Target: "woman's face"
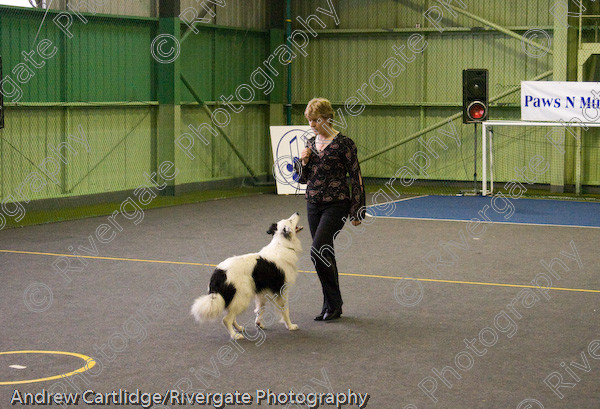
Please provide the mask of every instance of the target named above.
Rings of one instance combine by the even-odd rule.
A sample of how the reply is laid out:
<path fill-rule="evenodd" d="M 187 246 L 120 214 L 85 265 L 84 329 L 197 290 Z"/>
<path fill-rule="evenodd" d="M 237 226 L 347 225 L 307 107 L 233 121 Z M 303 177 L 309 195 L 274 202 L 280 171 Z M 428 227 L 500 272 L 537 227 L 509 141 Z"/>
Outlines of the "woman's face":
<path fill-rule="evenodd" d="M 330 126 L 329 126 L 326 118 L 318 116 L 307 116 L 308 121 L 310 126 L 315 133 L 323 136 L 328 137 L 329 135 Z"/>

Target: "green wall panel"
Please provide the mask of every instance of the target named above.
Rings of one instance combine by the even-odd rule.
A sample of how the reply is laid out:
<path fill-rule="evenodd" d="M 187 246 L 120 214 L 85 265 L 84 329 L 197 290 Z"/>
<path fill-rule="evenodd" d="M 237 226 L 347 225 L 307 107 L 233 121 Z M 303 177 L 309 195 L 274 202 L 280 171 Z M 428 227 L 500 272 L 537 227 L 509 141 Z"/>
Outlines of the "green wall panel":
<path fill-rule="evenodd" d="M 107 107 L 99 109 L 72 109 L 69 116 L 69 133 L 76 133 L 80 125 L 85 132 L 91 146 L 89 155 L 77 156 L 74 161 L 71 187 L 75 183 L 81 183 L 75 188 L 74 193 L 81 192 L 92 193 L 133 189 L 144 182 L 143 172 L 150 173 L 152 168 L 151 163 L 151 139 L 152 109 L 145 107 L 139 107 L 118 108 Z"/>
<path fill-rule="evenodd" d="M 194 137 L 194 145 L 191 149 L 191 153 L 195 158 L 191 159 L 179 148 L 175 148 L 175 159 L 180 173 L 177 179 L 178 183 L 191 183 L 213 179 L 214 166 L 213 161 L 216 139 L 221 136 L 211 136 L 207 133 L 204 134 L 210 143 L 207 146 L 198 139 Z M 205 123 L 210 123 L 210 119 L 204 110 L 191 106 L 185 106 L 181 108 L 182 116 L 182 122 L 181 132 L 190 134 L 193 138 L 193 134 L 187 126 L 191 125 L 196 128 Z"/>
<path fill-rule="evenodd" d="M 151 173 L 151 136 L 152 108 L 144 107 L 110 108 L 34 108 L 9 108 L 0 152 L 1 168 L 0 182 L 3 198 L 12 193 L 33 173 L 44 175 L 43 169 L 48 169 L 58 184 L 43 176 L 45 187 L 37 192 L 27 189 L 30 200 L 75 196 L 133 189 L 145 182 L 144 172 Z M 66 163 L 62 163 L 56 151 L 61 142 L 68 142 L 70 148 L 60 149 Z M 59 163 L 62 169 L 54 176 L 53 165 L 43 166 L 45 161 L 49 163 Z M 84 144 L 68 138 L 68 134 L 79 139 L 87 139 L 89 150 Z"/>
<path fill-rule="evenodd" d="M 431 27 L 430 23 L 424 18 L 424 13 L 432 6 L 440 7 L 440 3 L 434 0 L 332 0 L 340 21 L 340 29 L 406 28 L 414 28 L 420 23 L 424 27 Z M 467 6 L 466 10 L 501 25 L 508 26 L 519 26 L 552 25 L 553 17 L 549 11 L 557 0 L 516 0 L 508 2 L 501 0 L 488 1 L 474 0 L 462 0 Z M 293 16 L 300 16 L 305 18 L 311 15 L 318 15 L 329 28 L 333 28 L 333 20 L 322 13 L 316 12 L 318 7 L 328 9 L 327 3 L 321 0 L 293 0 Z M 468 27 L 481 24 L 474 24 L 473 20 L 461 15 L 454 17 L 446 10 L 441 24 L 445 27 Z M 457 0 L 451 3 L 459 7 Z"/>
<path fill-rule="evenodd" d="M 247 0 L 227 0 L 224 7 L 220 7 L 216 8 L 216 24 L 237 27 L 248 27 L 264 29 L 268 28 L 268 0 L 253 0 L 249 8 Z M 191 3 L 199 8 L 198 2 Z"/>
<path fill-rule="evenodd" d="M 597 128 L 590 128 L 590 130 L 583 133 L 582 140 L 582 151 L 583 149 L 582 160 L 583 166 L 582 173 L 583 177 L 582 184 L 587 185 L 593 185 L 597 186 L 600 185 L 600 130 Z M 569 137 L 568 132 L 566 137 Z"/>
<path fill-rule="evenodd" d="M 182 46 L 182 54 L 186 56 L 182 60 L 182 73 L 186 76 L 201 98 L 205 101 L 219 101 L 221 95 L 228 97 L 234 94 L 237 87 L 242 84 L 250 84 L 250 75 L 257 67 L 261 66 L 267 55 L 268 34 L 264 32 L 231 30 L 219 28 L 209 30 L 203 27 L 198 34 L 189 34 Z M 184 88 L 182 94 L 182 102 L 194 102 L 192 95 Z M 257 92 L 254 100 L 262 101 L 266 99 L 265 95 Z"/>
<path fill-rule="evenodd" d="M 67 88 L 70 101 L 148 101 L 153 99 L 151 88 L 151 72 L 154 61 L 149 51 L 152 38 L 153 27 L 147 24 L 127 24 L 108 21 L 94 21 L 84 25 L 77 25 L 72 38 L 66 41 L 68 51 L 67 55 Z"/>
<path fill-rule="evenodd" d="M 215 179 L 225 179 L 241 177 L 250 177 L 248 172 L 223 137 L 219 134 L 213 137 L 208 137 L 209 142 L 207 146 L 196 137 L 191 153 L 196 157 L 192 160 L 180 149 L 176 148 L 176 157 L 177 165 L 181 172 L 178 183 L 193 183 Z M 271 173 L 270 163 L 272 162 L 270 139 L 267 123 L 268 113 L 268 105 L 245 105 L 242 112 L 231 115 L 231 122 L 223 129 L 258 176 Z M 188 127 L 190 125 L 197 127 L 204 123 L 210 124 L 214 127 L 205 111 L 195 106 L 183 106 L 182 111 L 182 133 L 191 133 Z M 214 109 L 214 105 L 209 108 Z"/>
<path fill-rule="evenodd" d="M 19 185 L 35 174 L 39 174 L 43 182 L 35 184 L 43 188 L 33 190 L 28 187 L 29 183 L 25 183 L 22 191 L 26 199 L 33 200 L 48 197 L 55 197 L 60 194 L 60 187 L 50 179 L 38 168 L 51 153 L 47 146 L 57 146 L 60 142 L 61 129 L 63 117 L 61 109 L 33 108 L 26 109 L 12 108 L 6 116 L 5 127 L 2 133 L 0 156 L 0 184 L 3 199 L 12 194 L 15 195 Z"/>
<path fill-rule="evenodd" d="M 250 76 L 253 71 L 262 64 L 268 51 L 267 46 L 268 38 L 266 33 L 244 32 L 237 32 L 233 33 L 220 30 L 216 32 L 215 54 L 215 89 L 214 100 L 218 100 L 221 95 L 228 96 L 233 94 L 238 86 L 242 84 L 250 84 Z M 265 100 L 263 93 L 257 93 L 255 100 Z M 273 65 L 276 69 L 280 68 L 278 64 L 274 63 Z"/>
<path fill-rule="evenodd" d="M 32 68 L 34 75 L 28 82 L 22 85 L 23 95 L 21 102 L 51 102 L 64 101 L 68 102 L 91 101 L 97 102 L 120 101 L 148 101 L 153 99 L 151 89 L 152 68 L 154 61 L 149 51 L 155 22 L 151 20 L 144 21 L 116 19 L 102 19 L 90 17 L 88 23 L 84 24 L 75 17 L 70 29 L 73 34 L 72 38 L 66 37 L 52 21 L 56 13 L 49 13 L 45 22 L 41 24 L 43 14 L 0 7 L 0 21 L 2 33 L 0 41 L 5 75 L 15 76 L 11 71 L 23 60 L 22 51 L 29 52 L 41 41 L 47 39 L 53 43 L 48 52 L 57 47 L 56 54 L 44 62 L 44 66 L 38 69 Z M 62 97 L 62 87 L 66 87 L 66 95 Z"/>
<path fill-rule="evenodd" d="M 352 96 L 358 96 L 357 91 L 373 77 L 376 85 L 382 87 L 383 81 L 378 77 L 377 70 L 385 75 L 389 82 L 390 93 L 383 91 L 377 92 L 366 86 L 366 95 L 375 103 L 411 103 L 462 104 L 462 70 L 468 68 L 487 68 L 490 72 L 490 91 L 492 96 L 512 87 L 519 85 L 521 80 L 533 78 L 551 69 L 551 58 L 547 56 L 539 59 L 527 57 L 522 50 L 520 42 L 501 34 L 454 34 L 444 35 L 426 34 L 427 47 L 422 53 L 414 54 L 414 60 L 407 63 L 394 53 L 394 46 L 406 45 L 409 35 L 400 35 L 360 37 L 355 36 L 325 37 L 311 42 L 307 48 L 308 57 L 297 57 L 293 66 L 293 90 L 294 100 L 308 100 L 313 97 L 315 90 L 335 101 L 344 101 Z M 404 70 L 394 78 L 382 64 L 392 57 L 404 64 Z M 518 92 L 517 96 L 502 101 L 518 103 Z M 335 61 L 335 64 L 322 64 L 323 59 Z M 409 58 L 413 54 L 407 51 Z"/>
<path fill-rule="evenodd" d="M 209 101 L 214 100 L 213 92 L 214 76 L 214 54 L 213 45 L 215 32 L 212 30 L 202 30 L 197 34 L 190 34 L 181 45 L 183 58 L 181 60 L 181 72 L 186 77 L 200 97 L 205 101 Z M 186 87 L 182 87 L 181 96 L 182 101 L 193 103 L 194 99 Z M 183 31 L 185 26 L 181 26 Z"/>
<path fill-rule="evenodd" d="M 35 101 L 60 101 L 61 64 L 60 59 L 60 32 L 53 23 L 43 25 L 35 42 L 36 34 L 40 26 L 39 14 L 30 12 L 18 13 L 11 9 L 0 8 L 0 48 L 3 59 L 3 75 L 11 77 L 22 90 L 22 97 L 18 102 Z M 49 59 L 40 58 L 36 53 L 33 57 L 37 64 L 44 64 L 39 68 L 33 67 L 32 63 L 25 62 L 22 52 L 31 53 L 42 40 L 48 40 L 53 44 L 45 52 L 52 53 L 53 47 L 57 47 L 55 55 Z M 19 70 L 24 64 L 32 71 L 28 74 L 23 73 L 22 80 L 17 79 L 17 74 L 12 70 Z M 16 98 L 5 98 L 5 102 L 14 102 Z M 24 80 L 31 75 L 33 75 L 28 81 Z"/>

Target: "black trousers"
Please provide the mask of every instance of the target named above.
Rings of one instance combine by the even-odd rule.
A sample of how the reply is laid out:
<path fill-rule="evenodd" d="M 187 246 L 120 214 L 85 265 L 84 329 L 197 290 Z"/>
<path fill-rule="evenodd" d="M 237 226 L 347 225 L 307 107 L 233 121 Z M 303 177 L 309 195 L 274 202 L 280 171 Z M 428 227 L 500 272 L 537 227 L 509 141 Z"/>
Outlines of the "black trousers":
<path fill-rule="evenodd" d="M 350 202 L 336 202 L 329 204 L 316 204 L 307 202 L 307 215 L 312 238 L 311 257 L 321 283 L 323 292 L 323 302 L 322 313 L 327 310 L 331 311 L 342 306 L 342 299 L 339 286 L 338 273 L 333 245 L 335 234 L 343 228 L 345 222 L 343 219 L 348 217 L 350 206 Z"/>

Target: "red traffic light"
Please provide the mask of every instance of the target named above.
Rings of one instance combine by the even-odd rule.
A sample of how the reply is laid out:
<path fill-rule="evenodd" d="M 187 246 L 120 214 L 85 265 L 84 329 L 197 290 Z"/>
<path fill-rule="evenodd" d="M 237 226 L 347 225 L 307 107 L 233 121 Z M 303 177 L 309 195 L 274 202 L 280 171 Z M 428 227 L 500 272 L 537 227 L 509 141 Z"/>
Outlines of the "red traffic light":
<path fill-rule="evenodd" d="M 488 69 L 465 69 L 462 74 L 463 93 L 462 110 L 463 124 L 473 123 L 479 123 L 487 120 L 489 115 L 488 78 Z"/>
<path fill-rule="evenodd" d="M 486 115 L 486 108 L 484 104 L 478 101 L 475 101 L 470 104 L 468 108 L 468 114 L 471 120 L 479 120 L 485 117 Z"/>

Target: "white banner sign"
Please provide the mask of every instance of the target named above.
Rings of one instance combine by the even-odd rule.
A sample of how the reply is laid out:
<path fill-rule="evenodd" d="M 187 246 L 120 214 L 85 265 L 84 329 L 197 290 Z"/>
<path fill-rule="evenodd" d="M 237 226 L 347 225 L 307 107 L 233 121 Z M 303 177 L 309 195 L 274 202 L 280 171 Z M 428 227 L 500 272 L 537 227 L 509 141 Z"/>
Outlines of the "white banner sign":
<path fill-rule="evenodd" d="M 600 122 L 600 82 L 522 81 L 521 86 L 521 119 L 528 121 L 539 121 L 568 122 L 579 121 L 587 123 Z"/>
<path fill-rule="evenodd" d="M 314 133 L 308 125 L 301 126 L 270 126 L 273 157 L 273 174 L 276 180 L 277 194 L 304 194 L 307 185 L 298 183 L 298 176 L 294 171 L 293 167 L 294 161 L 299 159 L 301 151 L 305 148 L 308 139 L 314 136 Z"/>

